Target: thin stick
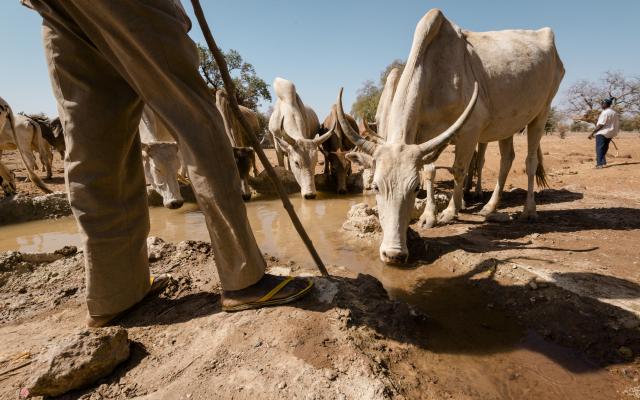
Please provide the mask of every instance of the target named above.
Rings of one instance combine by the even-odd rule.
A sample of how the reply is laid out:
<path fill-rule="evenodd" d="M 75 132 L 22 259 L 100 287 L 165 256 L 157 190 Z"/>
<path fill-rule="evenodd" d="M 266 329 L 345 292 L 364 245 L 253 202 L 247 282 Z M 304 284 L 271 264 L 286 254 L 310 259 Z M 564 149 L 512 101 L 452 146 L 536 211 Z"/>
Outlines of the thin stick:
<path fill-rule="evenodd" d="M 237 101 L 235 87 L 229 73 L 226 61 L 214 40 L 200 4 L 199 0 L 191 0 L 195 14 L 210 51 L 219 67 L 224 84 L 229 95 L 228 97 L 232 111 L 240 122 L 246 137 L 255 151 L 273 183 L 294 226 L 323 276 L 329 275 L 323 263 L 312 242 L 300 221 L 294 209 L 282 184 L 276 174 L 250 126 L 239 109 Z"/>

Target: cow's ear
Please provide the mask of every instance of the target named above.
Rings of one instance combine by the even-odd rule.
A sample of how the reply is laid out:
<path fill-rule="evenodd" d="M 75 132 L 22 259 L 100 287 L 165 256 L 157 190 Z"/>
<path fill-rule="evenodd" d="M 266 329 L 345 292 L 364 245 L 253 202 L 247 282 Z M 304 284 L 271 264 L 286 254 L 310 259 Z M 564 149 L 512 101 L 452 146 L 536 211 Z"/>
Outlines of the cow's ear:
<path fill-rule="evenodd" d="M 344 156 L 349 160 L 354 163 L 361 165 L 364 168 L 373 168 L 373 161 L 374 161 L 373 157 L 365 153 L 357 152 L 349 152 Z"/>
<path fill-rule="evenodd" d="M 141 141 L 141 148 L 143 153 L 149 154 L 150 148 L 150 146 L 146 143 L 142 143 Z"/>
<path fill-rule="evenodd" d="M 276 140 L 279 145 L 285 152 L 290 153 L 292 149 L 292 146 L 283 139 L 277 135 L 274 134 L 273 136 Z"/>

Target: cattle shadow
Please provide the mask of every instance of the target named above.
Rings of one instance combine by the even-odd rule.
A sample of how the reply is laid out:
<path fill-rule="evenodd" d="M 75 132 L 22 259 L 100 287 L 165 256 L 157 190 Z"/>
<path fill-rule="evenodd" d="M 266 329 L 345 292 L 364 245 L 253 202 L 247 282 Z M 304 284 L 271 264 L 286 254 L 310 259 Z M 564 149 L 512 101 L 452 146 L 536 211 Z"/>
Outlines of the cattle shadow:
<path fill-rule="evenodd" d="M 431 277 L 420 280 L 410 290 L 393 289 L 388 293 L 375 277 L 361 274 L 355 278 L 343 277 L 317 278 L 314 293 L 297 302 L 284 306 L 314 312 L 326 312 L 335 308 L 349 310 L 344 324 L 351 328 L 367 327 L 383 338 L 414 345 L 423 350 L 435 353 L 481 355 L 511 352 L 522 347 L 543 354 L 573 373 L 583 373 L 601 369 L 607 366 L 630 361 L 627 354 L 617 352 L 618 346 L 628 347 L 635 354 L 640 353 L 640 338 L 635 327 L 640 326 L 640 320 L 633 314 L 590 297 L 580 296 L 553 283 L 546 283 L 535 291 L 525 284 L 506 285 L 497 281 L 495 275 L 497 266 L 510 260 L 489 259 L 482 262 L 465 274 L 448 277 Z M 124 327 L 168 325 L 221 313 L 218 294 L 199 292 L 175 298 L 158 298 L 140 307 L 120 322 Z M 640 286 L 632 282 L 591 273 L 590 278 L 622 286 L 625 298 L 640 298 Z M 331 287 L 338 289 L 330 303 L 319 301 Z M 559 273 L 553 276 L 559 282 L 577 277 Z M 628 321 L 628 328 L 613 322 L 620 320 Z M 256 318 L 264 318 L 265 314 L 256 314 Z"/>
<path fill-rule="evenodd" d="M 565 189 L 544 189 L 535 193 L 534 197 L 537 205 L 568 203 L 583 199 L 583 193 L 575 192 Z M 499 206 L 499 209 L 522 206 L 526 203 L 527 190 L 516 188 L 502 194 Z M 483 191 L 480 199 L 475 197 L 475 193 L 471 192 L 465 196 L 465 201 L 467 208 L 463 211 L 473 213 L 478 212 L 491 197 L 493 191 Z"/>
<path fill-rule="evenodd" d="M 544 210 L 538 211 L 538 220 L 534 223 L 525 222 L 515 219 L 504 223 L 464 221 L 470 227 L 465 233 L 439 236 L 421 237 L 418 233 L 408 234 L 409 258 L 409 263 L 430 263 L 453 251 L 460 249 L 470 253 L 479 253 L 520 249 L 571 252 L 587 252 L 597 250 L 599 247 L 571 247 L 536 245 L 530 240 L 526 242 L 517 241 L 533 234 L 564 233 L 574 233 L 589 230 L 605 230 L 628 231 L 640 229 L 640 209 L 623 207 L 552 210 Z M 438 232 L 436 228 L 429 233 Z"/>
<path fill-rule="evenodd" d="M 584 373 L 600 369 L 606 366 L 629 362 L 633 357 L 618 351 L 620 346 L 626 346 L 636 355 L 640 350 L 640 339 L 636 327 L 640 325 L 640 319 L 634 314 L 598 300 L 591 295 L 587 297 L 568 291 L 558 284 L 576 278 L 572 273 L 557 273 L 553 275 L 557 283 L 543 283 L 535 290 L 526 284 L 505 285 L 494 278 L 497 266 L 510 260 L 489 259 L 478 264 L 469 272 L 460 276 L 428 278 L 419 281 L 411 291 L 397 290 L 392 292 L 393 296 L 417 307 L 429 316 L 424 329 L 421 334 L 425 335 L 423 345 L 424 349 L 437 353 L 460 354 L 493 354 L 523 348 L 542 354 L 574 373 Z M 589 279 L 616 284 L 616 290 L 608 293 L 610 297 L 640 298 L 640 285 L 630 281 L 598 274 L 589 274 Z"/>
<path fill-rule="evenodd" d="M 65 182 L 65 180 L 63 176 L 57 176 L 55 177 L 49 178 L 45 178 L 41 179 L 46 183 L 55 184 L 64 184 Z"/>

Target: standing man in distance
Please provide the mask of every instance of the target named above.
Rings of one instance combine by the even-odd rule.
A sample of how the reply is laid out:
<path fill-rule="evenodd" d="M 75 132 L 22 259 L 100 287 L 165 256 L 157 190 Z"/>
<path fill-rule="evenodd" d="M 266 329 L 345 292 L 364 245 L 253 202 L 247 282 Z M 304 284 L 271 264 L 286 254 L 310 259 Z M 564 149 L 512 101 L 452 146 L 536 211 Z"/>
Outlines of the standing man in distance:
<path fill-rule="evenodd" d="M 601 106 L 603 110 L 599 115 L 595 130 L 587 137 L 592 140 L 595 134 L 596 140 L 596 169 L 600 169 L 606 166 L 606 156 L 611 140 L 619 133 L 619 117 L 617 112 L 612 107 L 614 99 L 612 98 L 607 98 L 601 101 Z"/>

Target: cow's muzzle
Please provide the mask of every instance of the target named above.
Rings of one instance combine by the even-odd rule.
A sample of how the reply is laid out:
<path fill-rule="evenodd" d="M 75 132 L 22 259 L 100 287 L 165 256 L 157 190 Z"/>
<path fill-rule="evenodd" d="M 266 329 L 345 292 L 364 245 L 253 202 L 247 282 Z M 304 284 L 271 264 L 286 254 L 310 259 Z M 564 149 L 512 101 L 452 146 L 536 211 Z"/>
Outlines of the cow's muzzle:
<path fill-rule="evenodd" d="M 392 249 L 388 249 L 386 250 L 381 250 L 380 255 L 381 260 L 387 264 L 403 264 L 407 262 L 408 257 L 408 253 L 407 251 Z"/>
<path fill-rule="evenodd" d="M 177 209 L 183 206 L 184 202 L 183 200 L 173 200 L 165 204 L 165 207 L 169 209 Z"/>

